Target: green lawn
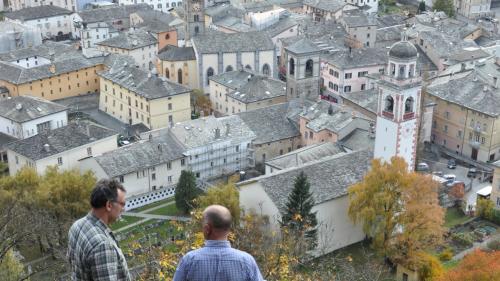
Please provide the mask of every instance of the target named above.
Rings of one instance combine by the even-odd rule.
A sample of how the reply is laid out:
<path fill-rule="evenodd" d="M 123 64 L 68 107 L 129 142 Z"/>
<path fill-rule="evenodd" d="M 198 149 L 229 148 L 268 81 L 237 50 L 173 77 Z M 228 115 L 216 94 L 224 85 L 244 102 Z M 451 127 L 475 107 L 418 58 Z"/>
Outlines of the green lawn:
<path fill-rule="evenodd" d="M 134 212 L 138 213 L 158 206 L 169 202 L 175 201 L 175 198 L 173 197 L 152 203 L 148 205 L 137 208 L 130 211 L 130 212 Z"/>
<path fill-rule="evenodd" d="M 111 225 L 111 229 L 114 230 L 116 230 L 133 223 L 139 221 L 143 219 L 144 218 L 129 216 L 122 216 L 121 220 L 117 221 Z"/>
<path fill-rule="evenodd" d="M 467 216 L 458 208 L 449 208 L 446 210 L 445 219 L 445 227 L 451 228 L 452 227 L 465 222 L 472 218 Z"/>
<path fill-rule="evenodd" d="M 175 203 L 168 205 L 152 211 L 146 213 L 150 214 L 159 215 L 173 216 L 182 215 L 182 214 L 177 208 L 175 204 Z"/>

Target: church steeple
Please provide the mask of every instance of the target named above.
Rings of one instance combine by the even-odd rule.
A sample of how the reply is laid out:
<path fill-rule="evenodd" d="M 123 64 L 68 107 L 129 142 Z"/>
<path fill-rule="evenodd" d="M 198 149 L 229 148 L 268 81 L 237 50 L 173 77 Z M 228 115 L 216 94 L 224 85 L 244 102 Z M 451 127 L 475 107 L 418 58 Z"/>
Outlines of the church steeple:
<path fill-rule="evenodd" d="M 189 46 L 191 38 L 199 34 L 203 34 L 205 30 L 205 11 L 204 0 L 184 0 L 184 5 L 185 13 L 184 17 L 185 25 L 185 41 L 187 46 Z"/>

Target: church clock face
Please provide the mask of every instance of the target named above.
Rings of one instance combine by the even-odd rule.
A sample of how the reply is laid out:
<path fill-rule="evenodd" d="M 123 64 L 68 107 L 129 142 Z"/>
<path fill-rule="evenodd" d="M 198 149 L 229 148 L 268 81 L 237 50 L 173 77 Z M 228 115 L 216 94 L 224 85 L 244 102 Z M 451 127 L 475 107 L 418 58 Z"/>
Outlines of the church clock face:
<path fill-rule="evenodd" d="M 192 11 L 197 12 L 199 12 L 201 9 L 200 4 L 196 2 L 194 2 L 192 6 Z"/>

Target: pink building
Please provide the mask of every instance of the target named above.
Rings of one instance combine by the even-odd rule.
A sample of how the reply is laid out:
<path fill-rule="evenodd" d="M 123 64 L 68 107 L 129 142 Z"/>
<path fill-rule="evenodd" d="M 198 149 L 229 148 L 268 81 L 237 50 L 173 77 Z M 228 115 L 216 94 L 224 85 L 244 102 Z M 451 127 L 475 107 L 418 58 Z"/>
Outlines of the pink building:
<path fill-rule="evenodd" d="M 339 101 L 340 94 L 356 92 L 373 88 L 366 76 L 369 74 L 383 73 L 385 69 L 387 60 L 387 54 L 384 49 L 366 48 L 364 49 L 355 49 L 335 52 L 321 58 L 321 75 L 323 92 L 322 93 L 322 98 L 335 102 Z"/>

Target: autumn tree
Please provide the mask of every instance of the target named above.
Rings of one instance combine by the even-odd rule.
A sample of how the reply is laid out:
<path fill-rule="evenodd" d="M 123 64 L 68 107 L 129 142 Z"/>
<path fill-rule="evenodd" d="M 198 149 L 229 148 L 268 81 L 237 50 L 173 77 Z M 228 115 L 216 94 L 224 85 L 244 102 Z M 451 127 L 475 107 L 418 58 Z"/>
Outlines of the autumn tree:
<path fill-rule="evenodd" d="M 448 17 L 454 17 L 455 13 L 455 9 L 454 5 L 453 0 L 438 0 L 434 1 L 432 8 L 435 11 L 441 11 L 445 13 Z"/>
<path fill-rule="evenodd" d="M 486 199 L 478 198 L 476 207 L 477 215 L 482 218 L 489 220 L 492 220 L 494 215 L 494 204 L 492 200 Z"/>
<path fill-rule="evenodd" d="M 211 112 L 211 102 L 208 96 L 204 94 L 202 90 L 196 89 L 194 89 L 191 94 L 191 103 L 194 109 L 195 114 L 196 113 L 200 113 L 200 115 L 202 111 L 205 116 L 210 114 Z"/>
<path fill-rule="evenodd" d="M 9 250 L 4 257 L 4 258 L 0 263 L 0 280 L 5 281 L 17 281 L 22 280 L 25 275 L 24 268 L 23 264 L 16 258 L 13 251 Z"/>
<path fill-rule="evenodd" d="M 187 214 L 192 210 L 194 206 L 193 201 L 199 193 L 196 184 L 196 179 L 194 174 L 192 171 L 184 170 L 181 173 L 178 183 L 175 190 L 175 197 L 176 207 L 185 214 Z"/>
<path fill-rule="evenodd" d="M 500 275 L 500 251 L 495 251 L 487 252 L 479 250 L 475 250 L 475 251 L 465 256 L 461 262 L 453 269 L 448 271 L 440 278 L 436 281 L 453 281 L 457 280 L 464 281 L 486 281 L 497 280 Z"/>
<path fill-rule="evenodd" d="M 293 231 L 305 237 L 308 242 L 308 248 L 314 248 L 317 244 L 317 228 L 316 230 L 317 223 L 316 212 L 312 212 L 315 203 L 310 190 L 310 184 L 305 174 L 302 172 L 294 179 L 294 187 L 290 194 L 289 194 L 285 212 L 282 217 L 282 225 L 287 226 Z"/>
<path fill-rule="evenodd" d="M 204 194 L 198 197 L 196 200 L 198 207 L 202 210 L 211 205 L 216 204 L 224 206 L 229 209 L 233 218 L 233 224 L 238 226 L 241 209 L 240 208 L 239 193 L 234 183 L 230 181 L 228 184 L 224 184 L 211 188 Z"/>
<path fill-rule="evenodd" d="M 373 160 L 371 169 L 362 181 L 350 187 L 348 191 L 350 200 L 348 213 L 350 218 L 356 223 L 361 223 L 364 231 L 372 240 L 372 244 L 376 250 L 395 261 L 409 267 L 416 268 L 418 261 L 418 253 L 437 244 L 441 240 L 443 232 L 443 220 L 444 212 L 438 203 L 438 183 L 428 176 L 408 171 L 405 161 L 399 157 L 393 157 L 390 162 L 383 162 L 378 159 Z"/>
<path fill-rule="evenodd" d="M 439 259 L 434 256 L 424 252 L 420 252 L 419 255 L 418 273 L 420 280 L 425 281 L 431 281 L 435 280 L 444 274 L 444 270 L 443 266 L 439 260 Z"/>

